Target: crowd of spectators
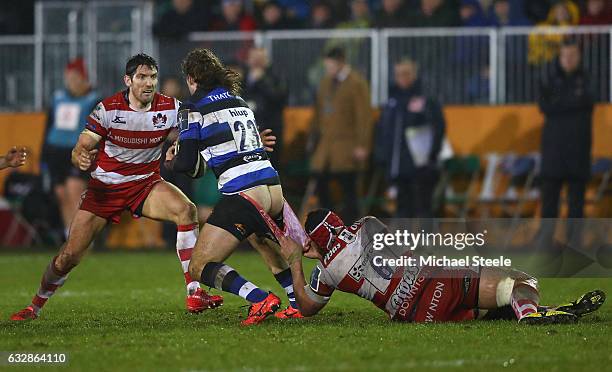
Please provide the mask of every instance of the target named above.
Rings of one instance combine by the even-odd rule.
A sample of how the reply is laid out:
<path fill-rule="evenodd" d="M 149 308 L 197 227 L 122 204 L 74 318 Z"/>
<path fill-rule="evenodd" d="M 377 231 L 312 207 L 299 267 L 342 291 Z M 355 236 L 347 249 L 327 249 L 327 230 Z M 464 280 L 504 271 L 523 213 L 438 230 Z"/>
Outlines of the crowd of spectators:
<path fill-rule="evenodd" d="M 347 1 L 329 0 L 215 0 L 207 1 L 185 0 L 158 1 L 158 20 L 155 26 L 156 36 L 178 38 L 192 31 L 243 31 L 266 30 L 356 28 L 440 27 L 490 27 L 544 25 L 597 25 L 612 24 L 612 2 L 604 0 L 378 0 L 351 0 Z"/>
<path fill-rule="evenodd" d="M 238 31 L 299 29 L 310 28 L 331 28 L 446 27 L 464 26 L 471 27 L 526 26 L 547 23 L 554 15 L 555 4 L 564 3 L 577 8 L 579 16 L 576 23 L 587 25 L 603 25 L 612 24 L 612 2 L 607 0 L 389 0 L 155 0 L 157 17 L 155 31 L 158 36 L 178 38 L 192 31 Z M 24 0 L 13 4 L 0 13 L 0 34 L 34 34 L 34 0 Z"/>

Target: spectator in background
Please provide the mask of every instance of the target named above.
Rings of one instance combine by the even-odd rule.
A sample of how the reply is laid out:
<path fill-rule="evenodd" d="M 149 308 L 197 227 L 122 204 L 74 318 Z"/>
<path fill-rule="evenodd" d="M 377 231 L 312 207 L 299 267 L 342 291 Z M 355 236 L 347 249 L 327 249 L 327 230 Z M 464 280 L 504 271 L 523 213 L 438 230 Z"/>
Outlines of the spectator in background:
<path fill-rule="evenodd" d="M 183 38 L 191 32 L 206 30 L 208 25 L 208 14 L 206 11 L 206 7 L 202 7 L 195 4 L 193 0 L 172 0 L 172 8 L 165 12 L 155 24 L 153 28 L 154 34 L 159 37 L 177 39 Z"/>
<path fill-rule="evenodd" d="M 266 50 L 262 48 L 252 48 L 249 53 L 247 64 L 247 72 L 243 84 L 243 92 L 242 96 L 247 102 L 255 114 L 255 118 L 260 130 L 267 129 L 271 129 L 276 137 L 276 144 L 273 152 L 268 154 L 275 169 L 280 169 L 280 159 L 283 149 L 283 117 L 284 109 L 287 104 L 288 94 L 287 88 L 285 83 L 281 78 L 276 75 L 270 67 L 269 59 Z"/>
<path fill-rule="evenodd" d="M 461 20 L 463 26 L 470 27 L 484 27 L 489 26 L 489 21 L 486 15 L 486 13 L 480 1 L 478 0 L 462 0 L 459 13 Z"/>
<path fill-rule="evenodd" d="M 311 160 L 311 169 L 317 178 L 318 193 L 320 206 L 331 209 L 342 210 L 342 216 L 348 221 L 353 221 L 357 216 L 357 172 L 368 158 L 372 119 L 372 109 L 370 103 L 370 94 L 367 81 L 347 63 L 344 49 L 336 46 L 327 52 L 324 59 L 326 75 L 321 82 L 317 93 L 312 124 L 311 138 L 309 148 L 314 150 Z M 329 183 L 333 180 L 337 181 L 343 194 L 343 208 L 337 209 L 332 205 L 329 195 Z"/>
<path fill-rule="evenodd" d="M 561 34 L 555 34 L 538 32 L 547 27 L 552 26 L 573 26 L 578 24 L 579 20 L 579 10 L 576 4 L 572 1 L 568 0 L 564 0 L 557 3 L 550 9 L 548 17 L 546 21 L 537 25 L 539 29 L 529 35 L 529 42 L 528 63 L 535 65 L 539 65 L 551 62 L 557 57 L 561 43 L 563 42 L 565 36 Z"/>
<path fill-rule="evenodd" d="M 325 29 L 334 28 L 335 24 L 333 17 L 332 10 L 329 4 L 323 1 L 318 1 L 312 5 L 312 10 L 310 20 L 308 24 L 308 28 L 315 29 Z"/>
<path fill-rule="evenodd" d="M 418 76 L 418 66 L 412 60 L 405 60 L 396 64 L 394 68 L 395 85 L 391 88 L 389 100 L 384 107 L 376 131 L 375 159 L 385 170 L 389 182 L 397 188 L 397 206 L 396 217 L 401 218 L 423 217 L 424 218 L 433 217 L 433 193 L 439 177 L 438 162 L 445 130 L 445 121 L 440 104 L 433 98 L 424 95 Z"/>
<path fill-rule="evenodd" d="M 25 147 L 17 149 L 14 145 L 6 154 L 5 156 L 0 156 L 0 170 L 11 167 L 12 168 L 16 168 L 24 165 L 26 161 L 27 155 L 27 151 Z"/>
<path fill-rule="evenodd" d="M 583 15 L 580 20 L 580 25 L 612 25 L 612 5 L 610 1 L 600 0 L 588 0 L 585 7 L 585 11 Z"/>
<path fill-rule="evenodd" d="M 489 89 L 490 85 L 490 68 L 487 64 L 480 69 L 478 73 L 468 79 L 467 88 L 468 102 L 473 103 L 488 103 L 490 93 Z"/>
<path fill-rule="evenodd" d="M 72 150 L 85 126 L 89 115 L 100 100 L 99 96 L 91 87 L 83 58 L 78 58 L 68 63 L 64 71 L 64 82 L 65 88 L 57 91 L 53 95 L 51 105 L 48 113 L 42 159 L 42 171 L 50 176 L 52 188 L 60 208 L 66 236 L 67 238 L 69 226 L 81 200 L 81 194 L 85 191 L 88 174 L 74 167 L 71 162 L 71 156 Z"/>
<path fill-rule="evenodd" d="M 529 20 L 521 13 L 515 0 L 514 1 L 506 0 L 495 0 L 491 8 L 489 17 L 490 21 L 490 25 L 498 27 L 521 26 L 526 26 L 530 24 Z"/>
<path fill-rule="evenodd" d="M 211 31 L 252 31 L 256 29 L 256 22 L 253 17 L 246 13 L 243 8 L 243 0 L 222 0 L 221 13 L 221 17 L 212 22 Z"/>
<path fill-rule="evenodd" d="M 409 27 L 452 27 L 461 25 L 458 9 L 455 9 L 450 2 L 443 0 L 420 0 L 420 5 L 415 12 L 411 12 L 411 16 L 409 18 Z"/>
<path fill-rule="evenodd" d="M 284 30 L 292 28 L 285 17 L 284 10 L 277 1 L 272 0 L 265 3 L 261 11 L 261 23 L 260 21 L 259 29 L 266 31 L 269 30 Z"/>
<path fill-rule="evenodd" d="M 370 12 L 369 5 L 367 0 L 350 0 L 351 13 L 351 17 L 349 21 L 343 22 L 338 25 L 338 28 L 348 28 L 352 29 L 369 28 L 371 25 Z"/>
<path fill-rule="evenodd" d="M 532 24 L 537 24 L 546 20 L 549 12 L 552 6 L 561 0 L 525 0 L 521 2 L 523 2 L 524 12 L 525 16 L 529 19 Z"/>
<path fill-rule="evenodd" d="M 572 40 L 568 40 L 561 46 L 559 58 L 552 72 L 542 83 L 540 91 L 539 106 L 545 118 L 541 141 L 541 153 L 542 157 L 541 176 L 542 218 L 556 218 L 559 214 L 560 191 L 565 182 L 568 186 L 569 218 L 582 218 L 583 214 L 585 187 L 590 175 L 592 131 L 592 118 L 594 102 L 588 75 L 581 66 L 581 52 L 578 45 Z"/>
<path fill-rule="evenodd" d="M 287 17 L 292 23 L 304 23 L 308 19 L 310 14 L 310 10 L 309 1 L 303 0 L 278 0 L 278 3 L 285 9 Z"/>
<path fill-rule="evenodd" d="M 403 0 L 382 0 L 382 9 L 375 14 L 373 26 L 376 28 L 392 28 L 407 27 L 406 12 L 405 12 Z"/>

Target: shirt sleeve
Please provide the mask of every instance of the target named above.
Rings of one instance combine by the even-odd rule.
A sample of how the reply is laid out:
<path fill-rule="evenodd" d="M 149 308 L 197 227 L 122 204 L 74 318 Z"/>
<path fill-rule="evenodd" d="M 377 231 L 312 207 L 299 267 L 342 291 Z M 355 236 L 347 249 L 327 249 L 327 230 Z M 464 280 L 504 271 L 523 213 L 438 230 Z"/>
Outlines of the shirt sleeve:
<path fill-rule="evenodd" d="M 94 108 L 87 118 L 86 129 L 99 135 L 103 138 L 106 138 L 108 131 L 108 121 L 106 115 L 106 111 L 102 103 L 100 101 Z"/>
<path fill-rule="evenodd" d="M 331 278 L 329 274 L 326 269 L 317 264 L 312 270 L 309 284 L 306 287 L 306 293 L 310 299 L 318 303 L 327 303 L 335 288 L 331 282 Z"/>
<path fill-rule="evenodd" d="M 202 164 L 200 152 L 200 132 L 202 115 L 198 112 L 182 106 L 179 111 L 178 116 L 179 134 L 176 155 L 172 162 L 172 169 L 177 172 L 189 174 L 197 174 Z"/>
<path fill-rule="evenodd" d="M 179 111 L 180 110 L 182 105 L 181 101 L 175 98 L 174 97 L 175 105 L 175 122 L 173 126 L 173 128 L 179 128 L 180 122 L 179 124 L 179 119 L 178 115 Z"/>

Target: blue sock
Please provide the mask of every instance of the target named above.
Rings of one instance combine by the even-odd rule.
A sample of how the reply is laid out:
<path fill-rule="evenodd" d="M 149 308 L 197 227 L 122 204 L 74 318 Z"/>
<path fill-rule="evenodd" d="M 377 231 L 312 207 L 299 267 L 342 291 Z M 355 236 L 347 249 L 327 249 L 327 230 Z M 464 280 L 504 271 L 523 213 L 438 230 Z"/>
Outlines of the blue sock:
<path fill-rule="evenodd" d="M 263 301 L 268 295 L 268 293 L 262 290 L 252 283 L 242 277 L 231 267 L 222 263 L 209 262 L 204 268 L 201 275 L 200 282 L 205 285 L 221 290 L 232 293 L 241 297 L 252 303 Z"/>
<path fill-rule="evenodd" d="M 292 276 L 289 268 L 279 273 L 274 275 L 274 276 L 278 283 L 282 286 L 286 293 L 289 300 L 291 306 L 296 309 L 298 308 L 296 303 L 292 280 Z"/>

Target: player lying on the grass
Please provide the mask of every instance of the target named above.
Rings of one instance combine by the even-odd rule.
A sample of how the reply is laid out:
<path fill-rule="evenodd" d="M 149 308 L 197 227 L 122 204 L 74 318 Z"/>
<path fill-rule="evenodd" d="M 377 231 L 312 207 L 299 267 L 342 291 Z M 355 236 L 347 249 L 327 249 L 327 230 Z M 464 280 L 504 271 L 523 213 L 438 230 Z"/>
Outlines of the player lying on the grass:
<path fill-rule="evenodd" d="M 118 223 L 122 212 L 127 209 L 136 217 L 144 216 L 153 219 L 177 223 L 177 253 L 183 269 L 187 291 L 186 307 L 191 313 L 222 305 L 222 297 L 208 295 L 188 273 L 188 267 L 199 228 L 196 207 L 178 188 L 162 179 L 159 174 L 161 149 L 164 142 L 176 126 L 179 103 L 176 99 L 157 93 L 158 64 L 151 56 L 140 54 L 129 59 L 126 65 L 124 80 L 127 89 L 105 99 L 99 103 L 87 119 L 87 125 L 72 152 L 72 164 L 82 170 L 91 172 L 91 178 L 78 210 L 71 224 L 69 238 L 45 270 L 39 289 L 30 305 L 12 316 L 13 320 L 35 319 L 47 301 L 65 281 L 69 272 L 77 265 L 96 236 L 108 222 Z"/>
<path fill-rule="evenodd" d="M 278 174 L 271 164 L 260 140 L 254 114 L 244 100 L 239 97 L 240 85 L 240 76 L 222 64 L 209 49 L 197 49 L 189 52 L 183 62 L 182 67 L 191 96 L 183 105 L 179 113 L 181 130 L 178 142 L 176 156 L 167 163 L 169 168 L 195 177 L 202 175 L 207 164 L 211 168 L 218 180 L 218 187 L 222 196 L 205 224 L 194 248 L 189 270 L 192 277 L 204 284 L 242 297 L 252 304 L 243 325 L 258 324 L 280 307 L 280 299 L 272 293 L 267 293 L 241 276 L 235 269 L 223 263 L 244 239 L 253 239 L 252 234 L 257 234 L 259 239 L 267 235 L 274 238 L 259 211 L 271 215 L 279 226 L 283 226 L 287 219 L 298 220 L 285 202 Z M 266 244 L 256 245 L 278 282 L 285 289 L 291 306 L 277 316 L 282 317 L 301 317 L 294 305 L 293 289 L 290 270 L 276 249 L 272 249 Z"/>
<path fill-rule="evenodd" d="M 15 168 L 19 167 L 25 164 L 27 155 L 27 152 L 25 147 L 18 149 L 14 145 L 7 153 L 5 156 L 0 156 L 0 170 L 10 167 Z"/>
<path fill-rule="evenodd" d="M 485 318 L 505 318 L 509 306 L 512 310 L 513 318 L 522 323 L 540 324 L 573 322 L 579 317 L 597 310 L 605 301 L 605 294 L 599 290 L 593 291 L 568 304 L 555 307 L 544 307 L 539 305 L 539 292 L 536 279 L 522 272 L 497 268 L 482 268 L 480 272 L 461 268 L 404 267 L 390 268 L 380 268 L 371 263 L 372 257 L 377 255 L 372 246 L 374 234 L 388 231 L 386 226 L 374 217 L 364 217 L 348 227 L 334 212 L 320 208 L 307 216 L 306 229 L 309 239 L 304 247 L 287 237 L 280 236 L 281 253 L 289 263 L 293 277 L 294 289 L 299 308 L 304 316 L 311 316 L 319 312 L 327 303 L 335 290 L 352 293 L 369 300 L 387 313 L 392 320 L 422 322 L 472 320 L 489 311 Z M 302 256 L 319 260 L 311 275 L 310 284 L 306 284 L 302 266 Z"/>

